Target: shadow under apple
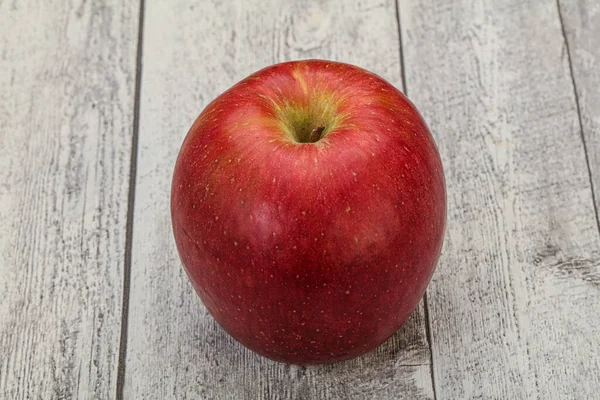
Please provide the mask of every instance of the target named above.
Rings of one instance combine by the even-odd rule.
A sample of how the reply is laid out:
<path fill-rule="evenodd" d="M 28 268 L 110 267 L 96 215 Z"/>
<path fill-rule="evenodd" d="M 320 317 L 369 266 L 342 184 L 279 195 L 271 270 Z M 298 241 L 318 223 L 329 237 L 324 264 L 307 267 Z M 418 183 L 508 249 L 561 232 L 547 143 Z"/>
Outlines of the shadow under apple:
<path fill-rule="evenodd" d="M 384 398 L 433 399 L 430 372 L 430 352 L 426 338 L 424 309 L 423 300 L 400 330 L 380 346 L 367 354 L 354 359 L 338 363 L 303 367 L 275 362 L 258 355 L 241 345 L 221 328 L 202 306 L 202 316 L 194 327 L 193 345 L 200 359 L 194 369 L 198 374 L 195 378 L 197 387 L 187 387 L 198 395 L 216 398 L 238 398 L 261 399 L 273 398 L 292 399 L 327 398 L 338 399 Z"/>

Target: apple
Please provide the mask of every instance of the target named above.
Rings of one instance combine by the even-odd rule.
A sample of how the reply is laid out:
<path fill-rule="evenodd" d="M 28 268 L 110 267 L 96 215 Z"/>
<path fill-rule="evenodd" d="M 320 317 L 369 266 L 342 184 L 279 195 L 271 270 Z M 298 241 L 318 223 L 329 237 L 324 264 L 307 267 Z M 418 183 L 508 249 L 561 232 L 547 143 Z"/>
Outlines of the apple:
<path fill-rule="evenodd" d="M 377 75 L 355 66 L 320 59 L 275 64 L 246 78 L 215 99 L 200 114 L 184 140 L 174 170 L 171 198 L 172 223 L 177 248 L 190 280 L 210 314 L 233 337 L 253 351 L 273 360 L 301 365 L 334 362 L 355 357 L 378 346 L 399 329 L 419 303 L 430 280 L 441 251 L 446 219 L 446 196 L 442 164 L 432 136 L 418 111 L 403 94 Z"/>

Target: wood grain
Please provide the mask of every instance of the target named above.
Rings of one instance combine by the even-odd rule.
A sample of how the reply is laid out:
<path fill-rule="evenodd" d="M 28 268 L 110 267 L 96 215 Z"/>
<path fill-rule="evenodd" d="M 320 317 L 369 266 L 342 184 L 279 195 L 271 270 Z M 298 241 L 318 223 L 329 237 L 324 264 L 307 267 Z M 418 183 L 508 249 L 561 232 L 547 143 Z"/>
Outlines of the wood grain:
<path fill-rule="evenodd" d="M 448 186 L 449 216 L 446 241 L 440 265 L 428 290 L 432 335 L 435 387 L 438 399 L 476 398 L 503 399 L 596 399 L 600 390 L 600 317 L 598 310 L 600 291 L 600 244 L 574 94 L 556 1 L 463 1 L 400 0 L 400 12 L 408 94 L 420 108 L 436 136 L 444 162 Z"/>
<path fill-rule="evenodd" d="M 600 59 L 600 2 L 593 0 L 565 1 L 558 1 L 569 59 L 571 63 L 571 71 L 578 101 L 582 133 L 586 146 L 587 160 L 595 195 L 596 217 L 600 227 L 600 218 L 598 210 L 600 210 Z"/>
<path fill-rule="evenodd" d="M 124 245 L 128 190 L 137 29 L 137 7 L 131 2 L 30 1 L 0 2 L 0 214 L 0 399 L 109 399 L 115 395 L 121 314 Z"/>
<path fill-rule="evenodd" d="M 301 58 L 325 58 L 354 63 L 379 73 L 398 87 L 401 83 L 398 35 L 394 3 L 390 1 L 233 1 L 229 2 L 176 0 L 172 2 L 150 2 L 146 5 L 138 172 L 136 192 L 128 343 L 124 398 L 297 399 L 317 398 L 358 399 L 432 399 L 428 345 L 425 336 L 422 304 L 404 328 L 378 350 L 356 360 L 331 366 L 303 368 L 275 363 L 260 357 L 242 347 L 217 326 L 193 291 L 178 259 L 170 227 L 169 198 L 171 175 L 179 147 L 192 122 L 206 104 L 233 84 L 256 70 L 276 62 Z"/>

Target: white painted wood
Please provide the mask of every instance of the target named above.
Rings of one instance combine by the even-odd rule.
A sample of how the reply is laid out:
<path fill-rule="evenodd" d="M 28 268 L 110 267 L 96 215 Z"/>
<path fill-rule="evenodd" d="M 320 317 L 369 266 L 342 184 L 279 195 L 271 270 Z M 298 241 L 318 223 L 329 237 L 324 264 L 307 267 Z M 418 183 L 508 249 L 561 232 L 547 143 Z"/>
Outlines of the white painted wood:
<path fill-rule="evenodd" d="M 600 206 L 600 3 L 596 0 L 586 0 L 570 1 L 560 0 L 559 6 L 569 54 L 581 119 L 581 126 L 586 145 L 587 157 L 595 194 L 596 208 L 596 216 L 600 225 L 600 217 L 598 213 Z"/>
<path fill-rule="evenodd" d="M 107 399 L 115 396 L 121 315 L 123 267 L 131 143 L 138 9 L 133 2 L 32 1 L 0 2 L 0 399 Z"/>
<path fill-rule="evenodd" d="M 274 363 L 246 350 L 219 328 L 203 307 L 188 281 L 177 255 L 171 230 L 169 207 L 171 175 L 180 145 L 192 122 L 207 103 L 235 83 L 256 70 L 276 62 L 301 58 L 326 58 L 359 64 L 380 74 L 400 88 L 401 82 L 398 32 L 393 1 L 232 1 L 204 1 L 177 0 L 170 2 L 148 1 L 145 11 L 140 139 L 133 239 L 133 257 L 124 399 L 145 398 L 269 399 L 326 398 L 349 399 L 432 399 L 433 395 L 429 369 L 430 357 L 425 332 L 422 304 L 404 329 L 376 351 L 356 360 L 336 365 L 304 368 Z"/>
<path fill-rule="evenodd" d="M 556 0 L 453 1 L 400 0 L 400 11 L 408 94 L 421 109 L 437 140 L 444 162 L 448 186 L 449 216 L 446 241 L 440 264 L 427 293 L 431 321 L 435 388 L 438 399 L 486 398 L 493 399 L 597 399 L 600 388 L 600 244 L 569 66 Z M 592 99 L 582 101 L 595 109 L 588 118 L 597 118 L 598 109 Z M 580 63 L 596 61 L 582 52 L 578 57 Z M 598 54 L 597 33 L 592 51 Z M 589 91 L 597 95 L 597 88 L 590 84 Z"/>

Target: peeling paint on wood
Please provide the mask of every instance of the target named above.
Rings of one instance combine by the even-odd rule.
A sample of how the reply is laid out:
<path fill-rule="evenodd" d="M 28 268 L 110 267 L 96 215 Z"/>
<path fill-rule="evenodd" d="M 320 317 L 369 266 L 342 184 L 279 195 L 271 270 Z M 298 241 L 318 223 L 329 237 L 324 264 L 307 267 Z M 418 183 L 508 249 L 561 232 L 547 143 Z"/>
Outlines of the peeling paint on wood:
<path fill-rule="evenodd" d="M 136 6 L 111 0 L 103 2 L 56 2 L 36 1 L 0 2 L 0 399 L 109 399 L 115 395 L 121 315 L 123 268 L 127 208 L 138 15 Z"/>
<path fill-rule="evenodd" d="M 400 0 L 408 94 L 421 109 L 438 141 L 447 176 L 449 208 L 448 229 L 442 260 L 427 293 L 431 324 L 435 386 L 438 399 L 473 398 L 499 398 L 584 399 L 596 397 L 600 387 L 600 327 L 599 306 L 600 244 L 574 94 L 556 1 L 486 1 L 431 2 L 424 0 Z"/>

